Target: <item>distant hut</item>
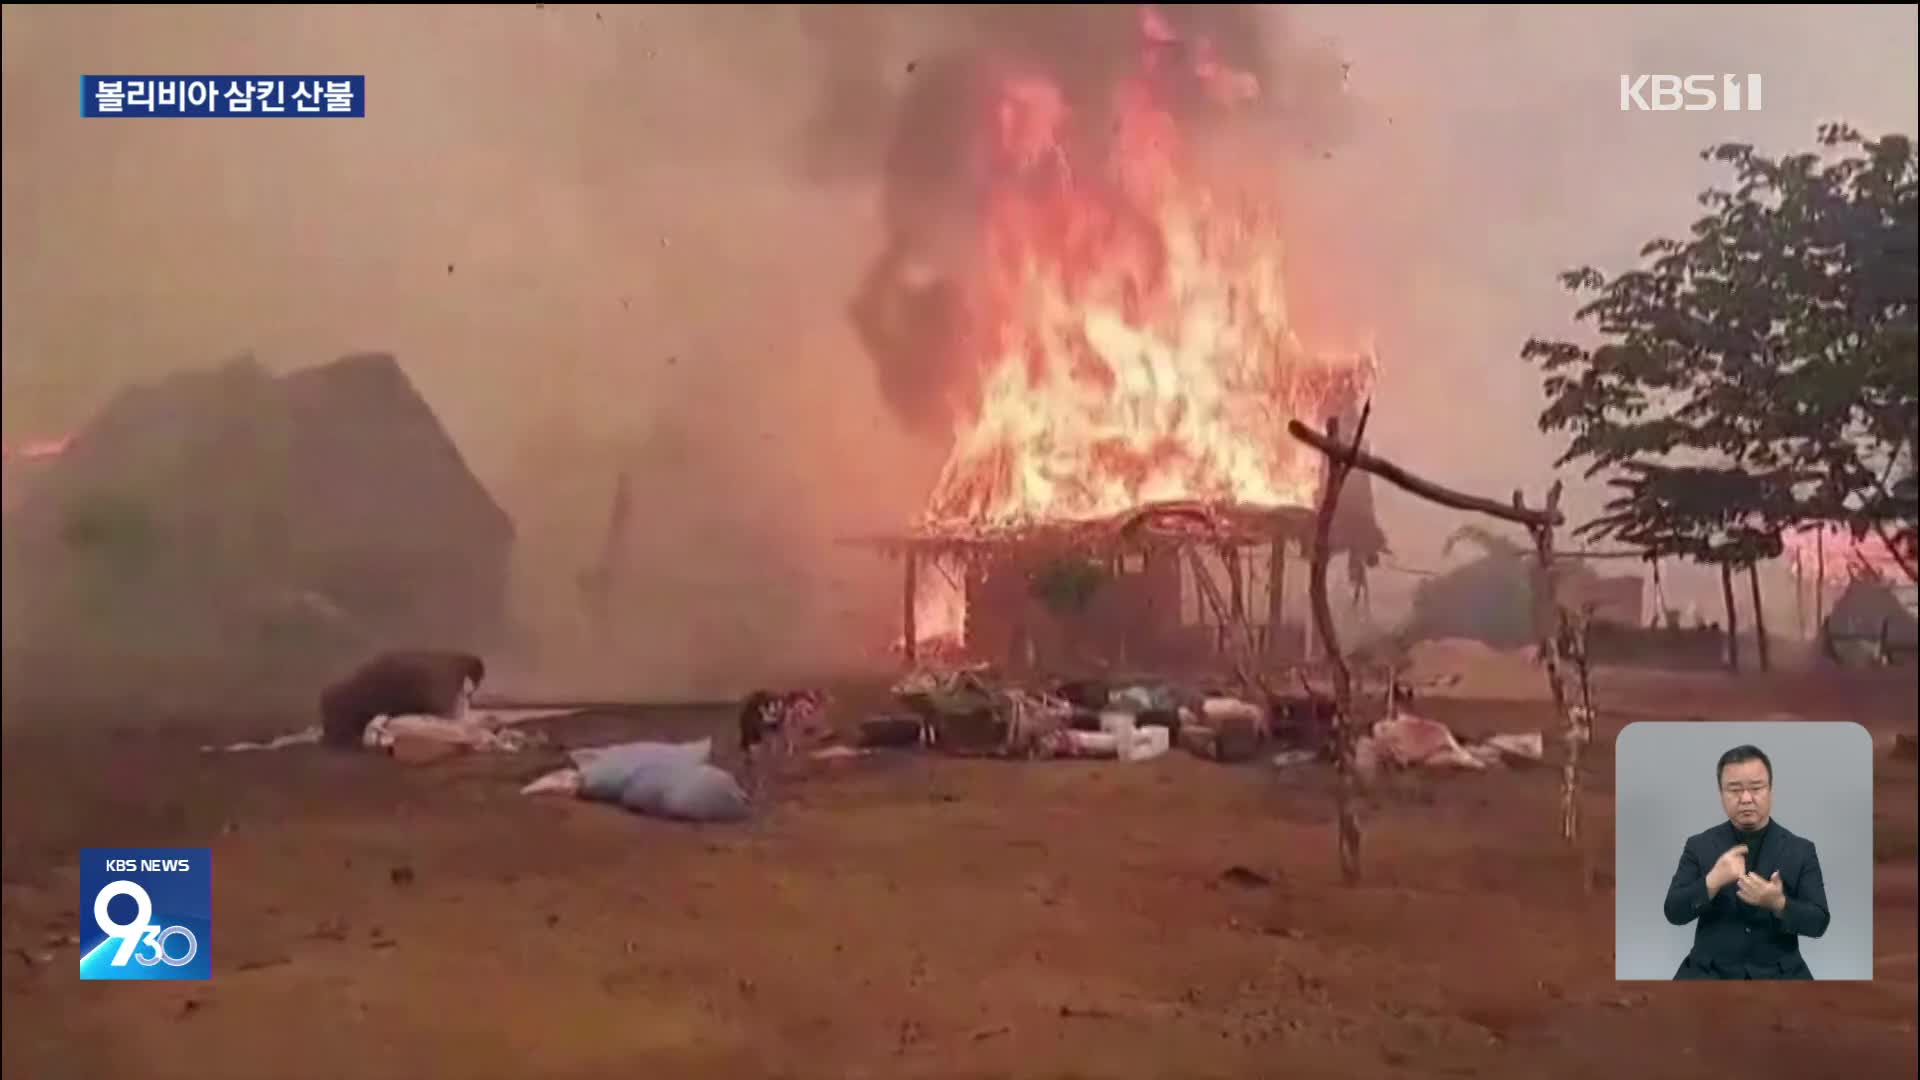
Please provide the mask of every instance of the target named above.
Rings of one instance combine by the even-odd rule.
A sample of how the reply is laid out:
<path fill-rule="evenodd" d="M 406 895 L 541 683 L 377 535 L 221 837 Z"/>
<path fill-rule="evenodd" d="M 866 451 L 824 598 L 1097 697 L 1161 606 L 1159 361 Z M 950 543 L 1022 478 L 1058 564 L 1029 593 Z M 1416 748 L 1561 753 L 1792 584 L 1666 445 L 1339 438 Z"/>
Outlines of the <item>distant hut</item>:
<path fill-rule="evenodd" d="M 503 629 L 513 523 L 478 481 L 424 399 L 389 354 L 360 354 L 277 378 L 249 359 L 131 387 L 114 398 L 36 477 L 5 516 L 8 647 L 95 647 L 127 653 L 244 650 L 282 636 L 323 636 L 360 645 L 410 641 L 482 645 Z"/>
<path fill-rule="evenodd" d="M 1869 656 L 1878 663 L 1913 657 L 1920 646 L 1920 622 L 1884 580 L 1873 574 L 1862 574 L 1854 577 L 1821 625 L 1821 642 L 1829 658 L 1841 662 Z"/>

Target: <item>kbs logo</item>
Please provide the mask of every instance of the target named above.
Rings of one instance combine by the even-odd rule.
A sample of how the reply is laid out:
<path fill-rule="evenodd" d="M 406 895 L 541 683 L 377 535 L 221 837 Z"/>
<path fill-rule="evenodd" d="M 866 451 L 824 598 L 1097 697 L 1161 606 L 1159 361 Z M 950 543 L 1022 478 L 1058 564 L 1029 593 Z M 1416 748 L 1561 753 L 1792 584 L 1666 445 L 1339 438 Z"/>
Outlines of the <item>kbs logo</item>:
<path fill-rule="evenodd" d="M 1620 75 L 1620 111 L 1762 111 L 1762 77 L 1757 74 L 1742 75 L 1719 75 Z"/>
<path fill-rule="evenodd" d="M 210 849 L 84 849 L 81 854 L 80 936 L 81 940 L 80 978 L 84 980 L 202 980 L 210 978 L 211 892 Z"/>

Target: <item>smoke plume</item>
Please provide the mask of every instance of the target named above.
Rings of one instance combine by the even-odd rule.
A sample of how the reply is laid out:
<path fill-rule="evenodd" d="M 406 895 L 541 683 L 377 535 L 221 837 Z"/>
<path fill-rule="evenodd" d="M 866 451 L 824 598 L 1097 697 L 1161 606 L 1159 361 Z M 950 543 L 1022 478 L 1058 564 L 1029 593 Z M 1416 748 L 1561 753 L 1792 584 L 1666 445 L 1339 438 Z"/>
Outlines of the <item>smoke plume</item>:
<path fill-rule="evenodd" d="M 1283 22 L 1248 5 L 1185 5 L 1158 9 L 1124 5 L 1044 6 L 984 5 L 933 8 L 904 14 L 885 8 L 837 8 L 809 13 L 804 25 L 820 52 L 825 81 L 800 146 L 800 172 L 816 180 L 880 179 L 883 240 L 849 312 L 887 403 L 910 429 L 937 439 L 951 434 L 952 413 L 972 387 L 965 319 L 967 265 L 978 242 L 980 199 L 1002 165 L 985 146 L 1006 118 L 1003 94 L 1021 77 L 1038 77 L 1059 91 L 1073 162 L 1102 162 L 1113 127 L 1112 93 L 1152 50 L 1166 68 L 1186 75 L 1170 84 L 1167 102 L 1186 137 L 1202 137 L 1228 123 L 1271 153 L 1296 152 L 1337 140 L 1347 125 L 1340 67 L 1329 52 L 1292 44 Z M 1222 99 L 1223 79 L 1245 80 L 1228 108 Z"/>

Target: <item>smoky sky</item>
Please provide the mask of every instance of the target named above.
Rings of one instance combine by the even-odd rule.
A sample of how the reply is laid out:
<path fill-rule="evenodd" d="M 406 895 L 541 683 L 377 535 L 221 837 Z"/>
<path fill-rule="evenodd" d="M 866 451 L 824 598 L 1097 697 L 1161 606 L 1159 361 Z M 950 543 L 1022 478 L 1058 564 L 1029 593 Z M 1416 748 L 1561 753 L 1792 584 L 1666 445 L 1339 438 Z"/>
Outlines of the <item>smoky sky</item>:
<path fill-rule="evenodd" d="M 818 183 L 878 183 L 884 237 L 848 314 L 873 363 L 879 390 L 908 430 L 939 439 L 952 434 L 954 412 L 977 377 L 964 344 L 964 254 L 979 225 L 976 210 L 987 184 L 975 147 L 1005 77 L 1036 73 L 1058 87 L 1069 111 L 1067 137 L 1081 165 L 1101 161 L 1113 89 L 1139 69 L 1144 48 L 1142 9 L 1127 5 L 890 6 L 810 8 L 800 18 L 825 67 L 809 118 L 793 146 L 799 175 Z M 1285 14 L 1243 5 L 1181 5 L 1156 10 L 1163 50 L 1207 50 L 1211 60 L 1256 79 L 1261 92 L 1247 109 L 1222 110 L 1208 98 L 1197 80 L 1171 81 L 1166 103 L 1188 137 L 1204 137 L 1211 128 L 1229 121 L 1260 139 L 1274 153 L 1295 155 L 1337 142 L 1349 119 L 1337 57 L 1329 50 L 1304 47 L 1288 36 Z"/>
<path fill-rule="evenodd" d="M 538 670 L 574 692 L 713 693 L 861 657 L 899 618 L 898 569 L 838 542 L 842 536 L 901 528 L 923 508 L 945 453 L 935 422 L 911 423 L 847 316 L 889 238 L 889 164 L 910 98 L 947 66 L 1002 48 L 1057 61 L 1063 78 L 1097 81 L 1135 28 L 1131 8 L 500 7 L 7 6 L 0 10 L 0 414 L 8 443 L 69 431 L 125 384 L 250 353 L 280 371 L 367 349 L 393 352 L 517 526 L 514 604 L 540 647 Z M 1920 77 L 1913 6 L 1212 8 L 1195 15 L 1267 89 L 1255 149 L 1271 161 L 1285 210 L 1290 311 L 1308 346 L 1338 348 L 1369 332 L 1383 363 L 1369 431 L 1377 450 L 1437 479 L 1494 498 L 1546 489 L 1561 443 L 1537 432 L 1540 378 L 1517 357 L 1528 336 L 1578 335 L 1555 274 L 1583 263 L 1624 270 L 1650 238 L 1685 233 L 1700 189 L 1728 178 L 1697 152 L 1729 139 L 1778 155 L 1809 148 L 1820 121 L 1913 133 Z M 365 73 L 370 115 L 354 122 L 82 121 L 75 96 L 82 73 Z M 573 582 L 599 550 L 616 477 L 631 473 L 637 518 L 617 648 L 590 649 Z M 1758 72 L 1768 80 L 1764 113 L 1621 113 L 1617 76 L 1631 72 Z M 1460 516 L 1385 490 L 1376 500 L 1398 564 L 1432 569 Z M 1416 579 L 1382 571 L 1373 588 L 1385 619 Z M 1568 510 L 1590 515 L 1604 492 L 1569 475 Z M 1711 611 L 1719 582 L 1705 579 L 1695 593 Z"/>

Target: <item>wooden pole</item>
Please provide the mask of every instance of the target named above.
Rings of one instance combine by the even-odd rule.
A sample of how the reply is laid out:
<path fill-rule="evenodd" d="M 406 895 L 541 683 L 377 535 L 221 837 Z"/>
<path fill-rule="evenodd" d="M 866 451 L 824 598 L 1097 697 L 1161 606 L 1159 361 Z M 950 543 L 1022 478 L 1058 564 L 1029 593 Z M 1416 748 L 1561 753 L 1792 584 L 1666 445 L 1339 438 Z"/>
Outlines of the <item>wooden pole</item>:
<path fill-rule="evenodd" d="M 1286 549 L 1287 543 L 1283 537 L 1275 534 L 1270 549 L 1270 560 L 1268 606 L 1268 652 L 1270 659 L 1279 659 L 1283 646 L 1282 636 L 1285 620 Z"/>
<path fill-rule="evenodd" d="M 1548 491 L 1544 512 L 1529 526 L 1536 548 L 1535 589 L 1535 616 L 1541 659 L 1546 670 L 1552 703 L 1564 726 L 1561 809 L 1562 837 L 1570 845 L 1579 841 L 1582 749 L 1590 739 L 1590 717 L 1584 711 L 1569 708 L 1559 645 L 1564 618 L 1559 600 L 1558 571 L 1554 555 L 1554 521 L 1560 518 L 1558 507 L 1563 485 L 1557 480 Z M 1519 512 L 1528 512 L 1520 492 L 1513 494 L 1513 508 Z"/>
<path fill-rule="evenodd" d="M 903 601 L 903 646 L 905 660 L 910 667 L 918 663 L 917 640 L 918 636 L 917 619 L 917 604 L 918 558 L 917 553 L 910 549 L 905 554 Z"/>
<path fill-rule="evenodd" d="M 1770 672 L 1770 646 L 1765 618 L 1760 584 L 1756 561 L 1748 563 L 1748 572 L 1756 635 L 1759 666 L 1762 672 Z"/>
<path fill-rule="evenodd" d="M 1577 752 L 1590 738 L 1595 719 L 1590 684 L 1592 610 L 1589 606 L 1574 619 L 1564 606 L 1558 610 L 1563 624 L 1570 623 L 1572 632 L 1568 636 L 1579 683 L 1582 715 L 1579 719 L 1582 739 L 1569 741 L 1569 762 L 1574 795 L 1570 803 L 1576 809 L 1571 817 L 1573 837 L 1568 838 L 1576 843 L 1579 821 L 1577 800 L 1580 780 L 1580 760 Z M 1579 843 L 1581 859 L 1581 875 L 1584 892 L 1591 893 L 1595 885 L 1591 862 L 1591 846 Z M 1563 834 L 1567 818 L 1563 811 Z M 1573 719 L 1570 713 L 1569 722 L 1571 731 Z M 1568 779 L 1563 775 L 1563 786 Z"/>
<path fill-rule="evenodd" d="M 1204 563 L 1199 547 L 1191 544 L 1185 546 L 1198 591 L 1206 608 L 1210 609 L 1220 621 L 1221 642 L 1240 680 L 1250 697 L 1263 704 L 1267 696 L 1266 689 L 1259 679 L 1257 668 L 1257 655 L 1252 645 L 1251 635 L 1243 620 L 1230 617 L 1226 604 Z"/>
<path fill-rule="evenodd" d="M 1246 614 L 1245 577 L 1246 561 L 1240 548 L 1234 545 L 1226 545 L 1223 549 L 1223 558 L 1229 578 L 1231 611 L 1233 617 L 1237 620 L 1243 620 Z"/>
<path fill-rule="evenodd" d="M 1825 556 L 1824 547 L 1825 525 L 1823 521 L 1816 535 L 1815 615 L 1814 625 L 1816 633 L 1824 641 L 1825 636 L 1826 614 L 1824 605 L 1825 583 Z"/>
<path fill-rule="evenodd" d="M 1732 579 L 1731 563 L 1723 561 L 1720 565 L 1721 580 L 1726 618 L 1725 642 L 1727 663 L 1730 671 L 1737 674 L 1740 670 L 1740 652 L 1738 630 L 1738 621 Z"/>
<path fill-rule="evenodd" d="M 1795 592 L 1795 606 L 1797 640 L 1804 642 L 1810 639 L 1806 616 L 1804 563 L 1802 550 L 1796 547 L 1794 553 L 1793 561 Z"/>
<path fill-rule="evenodd" d="M 1362 835 L 1358 815 L 1358 785 L 1357 748 L 1360 735 L 1353 703 L 1352 677 L 1343 657 L 1331 611 L 1325 578 L 1329 560 L 1332 522 L 1342 486 L 1357 458 L 1370 416 L 1370 401 L 1362 411 L 1350 448 L 1338 443 L 1337 419 L 1328 420 L 1328 444 L 1338 449 L 1328 455 L 1327 472 L 1316 517 L 1309 583 L 1309 589 L 1317 637 L 1332 665 L 1337 713 L 1334 733 L 1340 776 L 1337 798 L 1339 852 L 1343 880 L 1350 885 L 1359 882 Z M 1289 431 L 1302 426 L 1292 423 Z"/>
<path fill-rule="evenodd" d="M 1296 420 L 1289 422 L 1288 429 L 1292 435 L 1335 460 L 1378 476 L 1412 494 L 1454 509 L 1483 514 L 1529 527 L 1542 524 L 1561 525 L 1565 519 L 1556 511 L 1534 511 L 1523 506 L 1511 507 L 1492 500 L 1457 492 L 1413 475 L 1398 466 L 1359 449 L 1357 443 L 1349 448 L 1326 435 L 1322 435 Z"/>

